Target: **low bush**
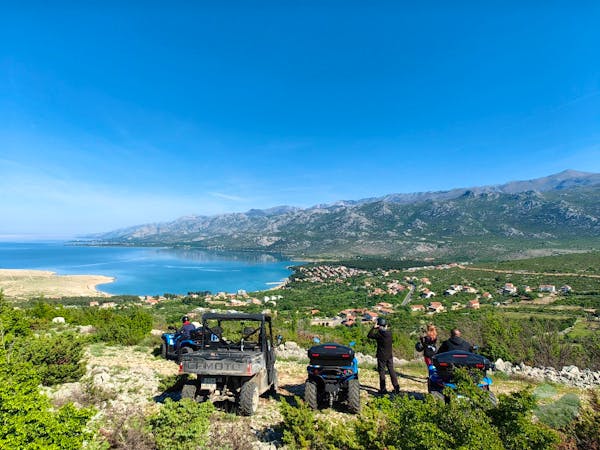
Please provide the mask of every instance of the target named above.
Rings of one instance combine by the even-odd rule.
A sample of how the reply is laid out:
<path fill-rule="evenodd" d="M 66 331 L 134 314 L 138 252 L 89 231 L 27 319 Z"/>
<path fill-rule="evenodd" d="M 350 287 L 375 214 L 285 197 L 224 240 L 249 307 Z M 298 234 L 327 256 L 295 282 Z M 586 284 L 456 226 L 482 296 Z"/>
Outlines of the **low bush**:
<path fill-rule="evenodd" d="M 94 410 L 90 408 L 77 409 L 70 403 L 56 409 L 51 408 L 49 399 L 40 393 L 38 387 L 41 379 L 31 365 L 22 363 L 10 364 L 4 358 L 0 362 L 0 448 L 13 449 L 70 449 L 81 448 L 84 441 L 91 437 L 91 433 L 86 426 L 87 422 L 94 415 Z"/>
<path fill-rule="evenodd" d="M 204 402 L 199 404 L 189 399 L 183 399 L 177 402 L 167 399 L 159 412 L 149 417 L 147 422 L 150 431 L 153 435 L 158 450 L 186 450 L 192 448 L 202 448 L 207 444 L 211 413 L 215 410 L 212 402 Z"/>
<path fill-rule="evenodd" d="M 589 404 L 583 408 L 579 416 L 565 428 L 565 434 L 572 437 L 578 450 L 600 450 L 600 392 L 596 391 L 589 391 Z"/>
<path fill-rule="evenodd" d="M 150 313 L 140 308 L 133 307 L 122 310 L 114 310 L 90 308 L 79 311 L 75 311 L 71 320 L 76 324 L 83 325 L 93 325 L 96 331 L 95 335 L 98 340 L 113 345 L 135 345 L 139 343 L 147 337 L 152 327 L 152 318 Z"/>
<path fill-rule="evenodd" d="M 39 374 L 42 384 L 48 386 L 60 383 L 78 381 L 85 372 L 85 364 L 83 359 L 84 349 L 84 342 L 76 333 L 68 332 L 54 335 L 21 339 L 18 351 L 19 358 L 32 364 Z"/>
<path fill-rule="evenodd" d="M 362 416 L 342 424 L 332 424 L 321 419 L 299 399 L 297 408 L 282 401 L 283 429 L 284 442 L 292 448 L 389 449 L 397 448 L 418 450 L 455 448 L 468 449 L 496 449 L 500 450 L 551 449 L 559 442 L 559 434 L 540 423 L 534 423 L 532 411 L 535 405 L 534 397 L 527 391 L 501 397 L 497 407 L 491 403 L 487 392 L 478 388 L 466 378 L 458 384 L 462 394 L 469 398 L 458 398 L 454 392 L 448 392 L 451 398 L 448 404 L 437 401 L 428 396 L 425 401 L 403 396 L 375 399 L 363 408 Z"/>

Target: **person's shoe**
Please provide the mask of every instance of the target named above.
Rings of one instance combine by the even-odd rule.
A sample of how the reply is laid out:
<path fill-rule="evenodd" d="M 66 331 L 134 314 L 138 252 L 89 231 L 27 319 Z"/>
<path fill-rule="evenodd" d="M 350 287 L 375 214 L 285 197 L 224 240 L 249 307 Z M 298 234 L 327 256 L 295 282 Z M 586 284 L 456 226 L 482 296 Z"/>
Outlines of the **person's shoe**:
<path fill-rule="evenodd" d="M 379 394 L 383 396 L 383 395 L 387 395 L 388 393 L 389 392 L 385 389 L 383 390 L 379 390 Z"/>
<path fill-rule="evenodd" d="M 394 393 L 396 394 L 400 394 L 400 390 L 399 386 L 398 386 L 394 388 Z"/>

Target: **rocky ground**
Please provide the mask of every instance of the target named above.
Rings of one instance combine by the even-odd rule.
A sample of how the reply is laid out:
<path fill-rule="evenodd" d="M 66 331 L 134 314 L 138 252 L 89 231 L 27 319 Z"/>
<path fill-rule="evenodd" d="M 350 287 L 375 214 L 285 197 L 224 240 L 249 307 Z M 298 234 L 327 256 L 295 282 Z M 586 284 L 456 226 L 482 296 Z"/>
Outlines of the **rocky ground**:
<path fill-rule="evenodd" d="M 96 419 L 108 434 L 109 428 L 133 412 L 147 414 L 158 409 L 161 402 L 168 397 L 178 400 L 180 394 L 174 387 L 179 366 L 171 361 L 166 361 L 154 354 L 155 350 L 143 347 L 110 347 L 100 344 L 94 344 L 87 349 L 87 372 L 82 381 L 47 390 L 57 405 L 73 400 L 80 405 L 93 404 L 100 411 Z M 281 420 L 279 406 L 282 399 L 294 403 L 296 396 L 302 397 L 306 375 L 306 351 L 291 341 L 278 347 L 278 359 L 276 365 L 279 375 L 279 387 L 277 396 L 261 397 L 258 413 L 251 417 L 239 417 L 229 404 L 219 405 L 211 431 L 217 441 L 236 442 L 236 448 L 274 448 L 279 446 L 281 437 L 277 427 Z M 567 368 L 556 372 L 556 378 L 545 369 L 527 371 L 526 366 L 514 366 L 499 360 L 500 371 L 494 374 L 493 390 L 496 394 L 513 392 L 528 385 L 539 386 L 549 381 L 567 384 L 553 384 L 553 397 L 557 398 L 568 392 L 580 392 L 583 387 L 578 376 L 583 374 L 585 379 L 595 381 L 594 387 L 600 386 L 600 374 Z M 409 361 L 397 360 L 396 365 L 402 392 L 421 399 L 426 393 L 426 368 L 421 360 Z M 361 389 L 363 403 L 377 395 L 378 379 L 373 356 L 359 354 Z M 334 420 L 344 420 L 348 413 L 343 411 L 325 410 L 320 413 Z"/>

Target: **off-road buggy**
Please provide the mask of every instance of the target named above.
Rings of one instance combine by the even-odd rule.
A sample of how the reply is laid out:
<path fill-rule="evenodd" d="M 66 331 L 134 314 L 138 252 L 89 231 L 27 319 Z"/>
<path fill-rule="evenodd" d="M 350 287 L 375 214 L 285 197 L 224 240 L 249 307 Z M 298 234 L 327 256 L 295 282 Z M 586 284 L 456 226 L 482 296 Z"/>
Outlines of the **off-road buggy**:
<path fill-rule="evenodd" d="M 313 410 L 325 405 L 332 407 L 335 402 L 346 402 L 349 412 L 360 413 L 360 385 L 358 377 L 358 364 L 354 351 L 351 347 L 333 343 L 326 343 L 313 346 L 307 351 L 310 362 L 307 367 L 308 377 L 305 383 L 305 390 L 304 399 Z"/>
<path fill-rule="evenodd" d="M 225 313 L 205 313 L 202 319 L 203 331 L 199 349 L 190 353 L 181 354 L 180 374 L 191 374 L 182 390 L 182 397 L 202 401 L 233 401 L 239 405 L 239 412 L 244 415 L 252 415 L 257 411 L 259 396 L 268 391 L 275 393 L 277 386 L 277 372 L 274 366 L 275 358 L 272 336 L 271 316 L 263 314 Z"/>
<path fill-rule="evenodd" d="M 497 401 L 495 395 L 489 390 L 493 380 L 487 376 L 487 371 L 493 367 L 493 364 L 484 356 L 473 353 L 458 350 L 437 354 L 432 359 L 432 363 L 429 367 L 428 386 L 428 392 L 441 400 L 448 401 L 449 399 L 444 393 L 444 388 L 456 389 L 454 374 L 455 368 L 465 368 L 480 388 L 489 392 L 489 396 L 492 403 L 496 405 Z"/>

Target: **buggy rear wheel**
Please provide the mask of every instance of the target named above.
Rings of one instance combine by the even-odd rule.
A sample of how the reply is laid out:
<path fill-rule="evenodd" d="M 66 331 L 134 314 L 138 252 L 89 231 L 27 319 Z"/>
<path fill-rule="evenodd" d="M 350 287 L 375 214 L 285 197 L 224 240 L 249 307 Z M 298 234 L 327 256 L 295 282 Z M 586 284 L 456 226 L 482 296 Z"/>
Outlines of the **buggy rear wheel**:
<path fill-rule="evenodd" d="M 249 416 L 253 415 L 257 411 L 258 407 L 259 399 L 259 393 L 258 388 L 255 382 L 251 380 L 243 384 L 240 391 L 239 404 L 239 410 L 242 415 Z"/>
<path fill-rule="evenodd" d="M 191 399 L 195 401 L 197 396 L 198 386 L 197 380 L 187 380 L 183 386 L 181 393 L 181 397 Z"/>
<path fill-rule="evenodd" d="M 360 400 L 360 385 L 359 380 L 355 378 L 348 381 L 348 407 L 351 412 L 355 414 L 359 414 L 361 409 Z"/>
<path fill-rule="evenodd" d="M 318 409 L 318 391 L 317 384 L 312 381 L 305 381 L 305 388 L 304 399 L 310 408 L 316 410 Z"/>
<path fill-rule="evenodd" d="M 276 369 L 273 369 L 273 378 L 272 383 L 269 389 L 269 393 L 273 396 L 275 396 L 277 395 L 278 383 L 278 374 Z"/>
<path fill-rule="evenodd" d="M 167 359 L 168 359 L 168 350 L 167 345 L 165 341 L 162 341 L 161 346 L 161 354 L 162 358 Z"/>

